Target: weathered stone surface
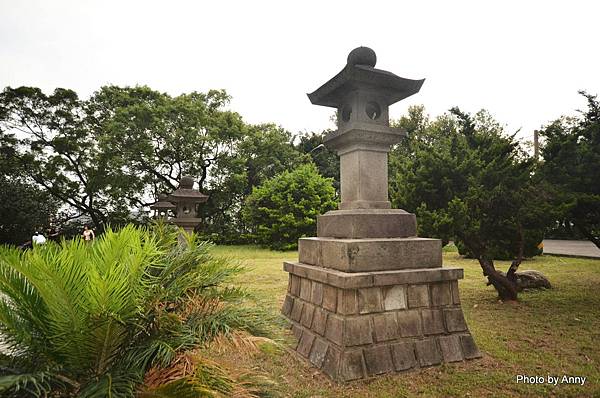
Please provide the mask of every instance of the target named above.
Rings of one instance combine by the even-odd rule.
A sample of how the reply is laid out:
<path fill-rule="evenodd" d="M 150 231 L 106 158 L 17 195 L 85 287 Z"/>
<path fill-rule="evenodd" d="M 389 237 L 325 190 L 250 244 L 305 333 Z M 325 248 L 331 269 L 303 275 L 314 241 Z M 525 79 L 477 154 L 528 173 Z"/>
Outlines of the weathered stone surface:
<path fill-rule="evenodd" d="M 299 276 L 303 277 L 309 273 L 313 276 L 313 280 L 321 281 L 333 287 L 346 289 L 413 284 L 413 285 L 420 284 L 444 281 L 451 281 L 463 278 L 463 270 L 459 268 L 453 268 L 449 267 L 411 270 L 360 272 L 351 273 L 299 263 L 287 263 L 294 265 L 291 272 Z"/>
<path fill-rule="evenodd" d="M 452 335 L 448 336 L 439 336 L 439 342 L 442 353 L 443 358 L 445 362 L 453 362 L 462 361 L 463 357 L 461 347 L 460 337 L 457 335 Z"/>
<path fill-rule="evenodd" d="M 363 314 L 368 313 L 379 312 L 383 311 L 383 299 L 382 295 L 381 288 L 376 287 L 372 288 L 366 288 L 358 290 L 358 307 L 359 313 Z"/>
<path fill-rule="evenodd" d="M 398 323 L 396 317 L 396 313 L 382 313 L 384 314 L 375 315 L 373 316 L 374 326 L 375 339 L 379 342 L 391 340 L 395 339 L 400 337 L 400 332 Z"/>
<path fill-rule="evenodd" d="M 314 246 L 321 251 L 319 255 L 312 256 L 309 260 L 315 262 L 304 264 L 331 268 L 347 272 L 358 272 L 407 269 L 438 268 L 442 267 L 441 246 L 440 240 L 414 237 L 410 238 L 370 239 L 344 239 L 322 238 L 301 238 L 300 242 L 320 243 Z"/>
<path fill-rule="evenodd" d="M 447 282 L 443 282 L 441 283 L 434 283 L 430 285 L 431 295 L 431 301 L 433 306 L 441 306 L 448 305 L 452 304 L 452 298 L 450 288 L 450 284 Z"/>
<path fill-rule="evenodd" d="M 329 285 L 323 285 L 323 308 L 324 308 L 332 312 L 336 312 L 337 306 L 337 288 Z"/>
<path fill-rule="evenodd" d="M 482 357 L 481 353 L 480 353 L 474 340 L 471 335 L 463 335 L 459 338 L 461 339 L 461 344 L 464 356 L 467 359 L 471 359 L 478 358 Z"/>
<path fill-rule="evenodd" d="M 311 282 L 310 280 L 306 278 L 302 278 L 301 280 L 300 289 L 300 296 L 303 300 L 308 301 L 310 301 L 312 288 L 311 287 Z"/>
<path fill-rule="evenodd" d="M 402 238 L 416 236 L 416 220 L 414 215 L 401 210 L 394 209 L 360 210 L 341 210 L 328 212 L 324 215 L 318 216 L 317 221 L 317 237 L 324 237 L 358 239 L 371 238 Z"/>
<path fill-rule="evenodd" d="M 452 300 L 453 304 L 460 304 L 460 299 L 459 292 L 458 281 L 452 281 L 450 282 L 452 294 Z"/>
<path fill-rule="evenodd" d="M 342 346 L 342 341 L 344 328 L 344 322 L 343 318 L 333 314 L 329 314 L 327 318 L 325 333 L 325 337 L 339 346 Z"/>
<path fill-rule="evenodd" d="M 297 275 L 291 274 L 291 283 L 290 281 L 291 286 L 290 290 L 291 294 L 297 297 L 299 297 L 300 293 L 300 279 Z"/>
<path fill-rule="evenodd" d="M 358 349 L 359 350 L 348 351 L 343 353 L 341 357 L 340 368 L 340 378 L 345 381 L 348 381 L 363 378 L 365 374 L 364 370 L 362 350 Z"/>
<path fill-rule="evenodd" d="M 397 310 L 406 308 L 406 298 L 405 287 L 401 285 L 397 286 L 389 287 L 383 289 L 384 301 L 384 307 L 385 311 Z"/>
<path fill-rule="evenodd" d="M 291 332 L 292 330 L 292 334 L 294 337 L 294 348 L 296 349 L 300 341 L 302 334 L 302 328 L 296 325 L 292 325 Z"/>
<path fill-rule="evenodd" d="M 306 303 L 304 303 L 304 307 L 302 313 L 301 320 L 301 324 L 306 327 L 310 329 L 311 328 L 314 312 L 315 307 L 313 305 Z"/>
<path fill-rule="evenodd" d="M 316 265 L 320 264 L 320 260 L 318 258 L 319 255 L 320 257 L 321 251 L 319 246 L 321 241 L 314 239 L 299 239 L 298 246 L 299 262 L 312 265 Z"/>
<path fill-rule="evenodd" d="M 418 359 L 420 366 L 422 367 L 434 365 L 441 363 L 442 358 L 436 340 L 432 338 L 432 339 L 421 340 L 415 342 L 416 355 Z"/>
<path fill-rule="evenodd" d="M 312 330 L 318 334 L 320 335 L 324 335 L 326 327 L 327 317 L 327 312 L 317 307 L 314 312 L 312 326 Z"/>
<path fill-rule="evenodd" d="M 400 311 L 397 313 L 398 323 L 400 330 L 400 332 L 403 337 L 407 337 L 420 336 L 422 332 L 421 318 L 418 310 L 407 310 L 403 311 Z"/>
<path fill-rule="evenodd" d="M 366 316 L 358 316 L 358 317 L 345 318 L 344 341 L 344 346 L 352 346 L 373 343 L 370 317 Z"/>
<path fill-rule="evenodd" d="M 293 303 L 293 299 L 289 294 L 285 297 L 281 312 L 285 316 L 289 316 L 292 310 Z"/>
<path fill-rule="evenodd" d="M 325 340 L 320 338 L 316 338 L 315 343 L 314 341 L 313 346 L 309 355 L 309 359 L 312 364 L 318 368 L 321 368 L 329 345 Z"/>
<path fill-rule="evenodd" d="M 391 347 L 393 359 L 396 371 L 401 371 L 409 369 L 415 367 L 417 363 L 416 363 L 414 343 L 412 342 L 406 342 L 402 343 L 393 344 Z"/>
<path fill-rule="evenodd" d="M 348 315 L 356 314 L 358 312 L 358 308 L 357 289 L 338 289 L 338 301 L 337 312 L 341 314 Z"/>
<path fill-rule="evenodd" d="M 323 362 L 322 370 L 333 379 L 338 381 L 339 377 L 338 371 L 340 362 L 341 355 L 341 351 L 333 346 L 330 345 L 326 353 L 325 358 Z"/>
<path fill-rule="evenodd" d="M 297 350 L 302 356 L 307 357 L 309 356 L 313 343 L 315 339 L 315 335 L 312 333 L 306 330 L 304 330 L 301 337 Z"/>
<path fill-rule="evenodd" d="M 546 276 L 540 272 L 535 270 L 524 270 L 516 273 L 517 285 L 522 289 L 551 289 L 552 285 Z"/>
<path fill-rule="evenodd" d="M 467 330 L 467 327 L 461 307 L 454 309 L 444 309 L 444 313 L 446 328 L 449 332 L 457 332 Z"/>
<path fill-rule="evenodd" d="M 319 307 L 322 303 L 323 299 L 323 284 L 315 281 L 313 281 L 312 284 L 311 298 L 311 302 Z"/>
<path fill-rule="evenodd" d="M 445 332 L 444 323 L 444 319 L 443 315 L 442 310 L 438 309 L 423 309 L 421 312 L 423 323 L 423 332 L 425 335 L 440 334 Z"/>
<path fill-rule="evenodd" d="M 429 306 L 429 294 L 428 285 L 424 284 L 419 285 L 408 285 L 408 304 L 410 308 L 425 307 Z"/>
<path fill-rule="evenodd" d="M 303 303 L 300 299 L 295 299 L 293 304 L 292 311 L 290 317 L 293 321 L 299 322 L 301 318 L 301 315 L 303 307 Z"/>
<path fill-rule="evenodd" d="M 389 345 L 383 345 L 381 346 L 370 347 L 364 349 L 364 355 L 367 368 L 368 375 L 374 375 L 392 372 L 394 369 L 394 365 L 392 361 L 392 357 Z"/>

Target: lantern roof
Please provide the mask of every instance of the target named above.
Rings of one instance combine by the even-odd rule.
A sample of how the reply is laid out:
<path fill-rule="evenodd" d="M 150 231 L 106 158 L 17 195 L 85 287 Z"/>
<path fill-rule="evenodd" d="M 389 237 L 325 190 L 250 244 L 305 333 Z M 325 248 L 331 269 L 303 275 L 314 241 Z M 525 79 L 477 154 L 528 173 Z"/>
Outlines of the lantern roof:
<path fill-rule="evenodd" d="M 312 104 L 338 108 L 348 93 L 359 90 L 372 90 L 382 97 L 388 106 L 412 95 L 419 91 L 425 79 L 413 80 L 400 77 L 391 72 L 375 68 L 376 60 L 376 53 L 368 47 L 358 47 L 350 52 L 346 66 L 335 76 L 312 93 L 307 94 Z"/>
<path fill-rule="evenodd" d="M 150 204 L 150 209 L 155 210 L 166 210 L 175 209 L 176 205 L 167 200 L 167 195 L 163 194 L 159 194 L 158 201 L 151 205 Z"/>
<path fill-rule="evenodd" d="M 208 200 L 208 196 L 202 193 L 197 190 L 193 189 L 194 179 L 188 176 L 181 177 L 179 188 L 172 193 L 167 197 L 170 202 L 176 203 L 184 201 L 188 201 L 196 203 L 203 203 Z"/>

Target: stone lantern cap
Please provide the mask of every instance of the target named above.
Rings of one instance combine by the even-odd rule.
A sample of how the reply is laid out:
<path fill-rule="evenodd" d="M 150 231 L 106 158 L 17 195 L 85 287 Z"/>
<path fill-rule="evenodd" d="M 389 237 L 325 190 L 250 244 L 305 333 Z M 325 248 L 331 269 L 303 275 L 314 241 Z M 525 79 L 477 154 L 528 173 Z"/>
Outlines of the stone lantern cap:
<path fill-rule="evenodd" d="M 172 210 L 176 208 L 176 205 L 175 205 L 167 200 L 167 195 L 163 194 L 159 194 L 158 201 L 151 205 L 150 204 L 150 209 L 155 210 Z"/>
<path fill-rule="evenodd" d="M 208 200 L 208 196 L 192 188 L 194 182 L 193 177 L 185 176 L 181 178 L 179 188 L 172 193 L 168 197 L 169 202 L 177 203 L 183 201 L 188 201 L 196 203 L 203 203 Z"/>
<path fill-rule="evenodd" d="M 346 66 L 339 73 L 308 96 L 312 104 L 338 108 L 343 102 L 349 93 L 361 89 L 369 89 L 377 92 L 386 106 L 393 104 L 418 92 L 425 79 L 417 80 L 406 79 L 384 70 L 374 68 L 376 61 L 376 53 L 368 47 L 358 47 L 349 54 Z"/>

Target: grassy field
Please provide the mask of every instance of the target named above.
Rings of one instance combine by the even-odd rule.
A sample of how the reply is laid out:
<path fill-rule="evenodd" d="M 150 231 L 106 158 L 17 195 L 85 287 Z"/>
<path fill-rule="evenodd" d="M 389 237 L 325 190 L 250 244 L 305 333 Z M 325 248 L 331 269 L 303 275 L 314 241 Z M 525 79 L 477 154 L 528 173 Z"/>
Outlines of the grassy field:
<path fill-rule="evenodd" d="M 264 372 L 277 382 L 277 395 L 295 397 L 528 397 L 546 396 L 567 397 L 600 397 L 600 260 L 575 259 L 550 256 L 542 256 L 523 262 L 521 269 L 535 269 L 544 273 L 555 287 L 551 290 L 522 293 L 518 304 L 503 304 L 497 301 L 494 289 L 485 285 L 477 261 L 462 259 L 456 252 L 444 251 L 444 266 L 464 267 L 465 277 L 459 284 L 464 313 L 470 329 L 485 357 L 479 360 L 441 366 L 403 374 L 350 383 L 342 386 L 334 383 L 289 351 L 289 332 L 282 326 L 277 326 L 277 344 L 264 344 L 259 353 L 251 357 L 227 354 L 226 360 L 233 362 L 245 361 L 244 365 Z M 275 252 L 249 246 L 214 247 L 215 254 L 240 260 L 251 269 L 240 279 L 240 283 L 254 291 L 272 311 L 278 312 L 283 300 L 287 286 L 287 274 L 282 271 L 282 260 L 297 260 L 297 252 Z M 516 383 L 516 377 L 520 374 L 531 376 L 586 376 L 585 385 L 535 385 Z M 505 271 L 509 264 L 500 262 L 498 266 Z"/>

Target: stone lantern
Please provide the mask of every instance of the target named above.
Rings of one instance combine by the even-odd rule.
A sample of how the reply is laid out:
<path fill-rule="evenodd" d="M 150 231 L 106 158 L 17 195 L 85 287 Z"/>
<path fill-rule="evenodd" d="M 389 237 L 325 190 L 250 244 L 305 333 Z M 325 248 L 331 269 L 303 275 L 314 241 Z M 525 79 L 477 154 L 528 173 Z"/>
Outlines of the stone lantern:
<path fill-rule="evenodd" d="M 425 81 L 404 79 L 392 73 L 375 68 L 376 56 L 372 49 L 360 47 L 351 52 L 342 71 L 308 96 L 313 104 L 336 108 L 338 112 L 338 129 L 324 137 L 325 146 L 336 151 L 340 157 L 341 201 L 338 209 L 317 217 L 317 237 L 299 239 L 299 262 L 284 262 L 284 270 L 289 273 L 288 291 L 281 311 L 290 321 L 293 333 L 297 339 L 296 351 L 334 380 L 345 381 L 479 357 L 479 352 L 466 324 L 461 307 L 457 280 L 463 277 L 463 269 L 442 267 L 441 240 L 417 237 L 416 216 L 400 209 L 392 209 L 388 197 L 387 155 L 391 146 L 407 135 L 404 131 L 389 127 L 389 106 L 418 92 Z"/>
<path fill-rule="evenodd" d="M 167 200 L 167 195 L 163 194 L 159 194 L 158 201 L 151 205 L 150 204 L 150 209 L 155 210 L 155 218 L 158 218 L 166 220 L 169 218 L 169 211 L 174 211 L 177 206 Z"/>
<path fill-rule="evenodd" d="M 188 176 L 181 177 L 179 188 L 169 195 L 167 200 L 176 206 L 176 217 L 170 221 L 182 228 L 185 232 L 189 233 L 193 232 L 194 228 L 202 221 L 198 216 L 198 212 L 197 207 L 199 203 L 204 203 L 208 200 L 208 196 L 203 194 L 197 190 L 193 189 L 194 179 Z"/>

